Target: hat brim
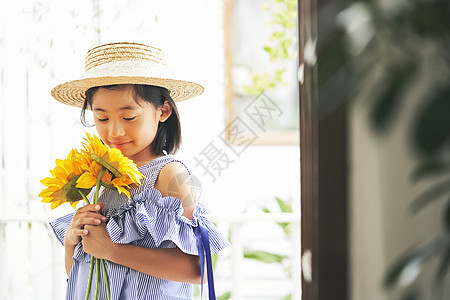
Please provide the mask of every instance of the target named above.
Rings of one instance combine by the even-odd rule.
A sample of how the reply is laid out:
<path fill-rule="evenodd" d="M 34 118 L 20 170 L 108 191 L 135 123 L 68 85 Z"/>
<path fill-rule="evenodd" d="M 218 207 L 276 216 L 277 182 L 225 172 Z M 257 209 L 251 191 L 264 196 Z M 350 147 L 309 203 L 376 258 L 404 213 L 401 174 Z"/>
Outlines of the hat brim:
<path fill-rule="evenodd" d="M 99 77 L 80 79 L 61 84 L 52 89 L 51 94 L 59 102 L 76 107 L 82 107 L 85 100 L 85 94 L 87 90 L 93 87 L 122 84 L 138 84 L 159 86 L 169 89 L 171 98 L 176 102 L 186 100 L 200 95 L 203 93 L 204 89 L 202 85 L 192 82 L 182 80 L 166 78 L 139 77 L 133 76 L 106 76 L 104 77 Z"/>

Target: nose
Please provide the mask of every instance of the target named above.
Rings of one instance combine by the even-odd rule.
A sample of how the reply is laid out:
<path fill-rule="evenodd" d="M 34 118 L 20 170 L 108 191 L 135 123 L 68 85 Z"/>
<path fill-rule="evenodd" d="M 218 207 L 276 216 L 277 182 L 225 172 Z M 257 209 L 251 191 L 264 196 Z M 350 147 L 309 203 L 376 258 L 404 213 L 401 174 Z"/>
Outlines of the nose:
<path fill-rule="evenodd" d="M 112 137 L 117 137 L 124 136 L 125 134 L 125 130 L 122 123 L 119 121 L 112 121 L 114 122 L 110 122 L 110 130 L 109 135 Z"/>

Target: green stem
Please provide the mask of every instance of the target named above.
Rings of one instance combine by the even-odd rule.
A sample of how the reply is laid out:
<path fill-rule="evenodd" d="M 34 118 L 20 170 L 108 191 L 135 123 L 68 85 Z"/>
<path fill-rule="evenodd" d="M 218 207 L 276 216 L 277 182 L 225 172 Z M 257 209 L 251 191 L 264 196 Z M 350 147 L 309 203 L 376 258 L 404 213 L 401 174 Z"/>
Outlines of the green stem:
<path fill-rule="evenodd" d="M 117 169 L 107 162 L 104 159 L 93 154 L 91 154 L 91 158 L 95 161 L 101 165 L 105 168 L 109 170 L 116 178 L 118 178 L 122 177 L 122 175 Z"/>
<path fill-rule="evenodd" d="M 103 174 L 106 169 L 103 167 L 99 174 L 97 178 L 96 185 L 96 189 L 95 191 L 93 204 L 98 204 L 99 197 L 99 193 L 101 178 Z"/>
<path fill-rule="evenodd" d="M 110 299 L 110 294 L 108 278 L 105 265 L 103 259 L 101 260 L 91 256 L 91 262 L 88 282 L 88 286 L 86 294 L 85 300 L 88 300 L 91 287 L 92 278 L 93 274 L 93 270 L 94 262 L 96 267 L 96 280 L 95 299 L 98 299 L 100 270 L 100 262 L 102 263 L 104 278 L 105 276 L 105 284 L 106 282 L 108 300 Z M 104 166 L 100 172 L 99 172 L 96 183 L 96 188 L 94 196 L 93 204 L 98 204 L 99 196 L 99 191 L 101 183 L 101 178 L 106 169 Z M 89 202 L 85 195 L 79 190 L 78 191 L 83 197 L 85 201 L 89 204 Z"/>
<path fill-rule="evenodd" d="M 106 287 L 107 295 L 107 299 L 110 300 L 111 298 L 110 294 L 109 279 L 107 273 L 106 266 L 105 268 L 105 263 L 103 259 L 100 260 L 102 266 L 104 278 Z"/>
<path fill-rule="evenodd" d="M 85 300 L 88 300 L 90 292 L 92 279 L 93 270 L 95 258 L 93 257 L 91 257 L 90 271 L 89 273 L 88 286 L 87 288 Z"/>
<path fill-rule="evenodd" d="M 84 201 L 88 204 L 90 204 L 90 203 L 87 197 L 86 198 L 86 194 L 85 196 L 81 191 L 82 190 L 77 189 L 80 195 L 83 197 Z"/>
<path fill-rule="evenodd" d="M 96 281 L 95 298 L 93 299 L 97 300 L 98 299 L 99 283 L 99 262 L 100 260 L 96 258 L 95 261 L 96 259 Z"/>
<path fill-rule="evenodd" d="M 93 272 L 94 262 L 96 265 L 96 283 L 95 298 L 96 300 L 98 296 L 99 274 L 99 260 L 91 255 L 91 262 L 89 275 L 88 284 L 85 300 L 88 300 L 91 288 L 91 287 Z M 96 184 L 96 188 L 94 196 L 93 204 L 98 204 L 100 186 L 101 178 L 103 174 L 106 169 L 102 168 L 97 178 Z M 78 190 L 88 204 L 90 204 L 89 201 L 80 190 Z"/>

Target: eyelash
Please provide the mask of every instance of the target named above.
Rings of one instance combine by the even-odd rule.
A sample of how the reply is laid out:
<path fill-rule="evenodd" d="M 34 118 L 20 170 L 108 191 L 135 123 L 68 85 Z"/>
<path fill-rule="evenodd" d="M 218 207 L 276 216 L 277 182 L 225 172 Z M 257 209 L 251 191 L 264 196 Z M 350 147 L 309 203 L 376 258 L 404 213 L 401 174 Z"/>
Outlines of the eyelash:
<path fill-rule="evenodd" d="M 135 119 L 137 117 L 135 116 L 136 117 L 126 118 L 122 118 L 127 121 L 131 121 Z M 102 119 L 98 118 L 99 123 L 100 122 L 104 122 L 108 121 L 108 118 Z"/>

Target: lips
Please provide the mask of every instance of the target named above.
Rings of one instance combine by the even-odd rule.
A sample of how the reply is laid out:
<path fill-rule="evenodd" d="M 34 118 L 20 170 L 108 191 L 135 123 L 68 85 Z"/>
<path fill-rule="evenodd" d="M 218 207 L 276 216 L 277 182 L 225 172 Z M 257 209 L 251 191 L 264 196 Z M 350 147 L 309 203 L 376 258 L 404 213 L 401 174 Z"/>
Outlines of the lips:
<path fill-rule="evenodd" d="M 112 148 L 116 148 L 120 149 L 125 147 L 126 146 L 132 142 L 126 142 L 118 141 L 114 141 L 116 142 L 111 142 L 111 144 L 110 144 Z"/>

